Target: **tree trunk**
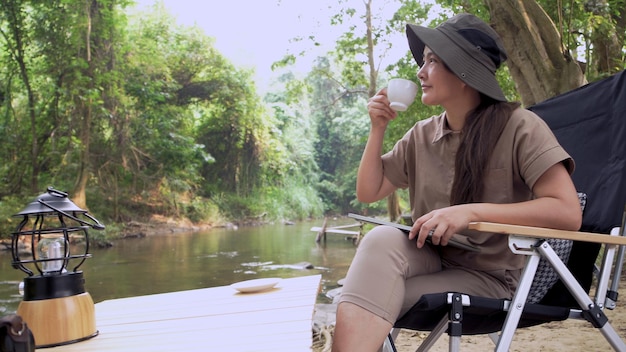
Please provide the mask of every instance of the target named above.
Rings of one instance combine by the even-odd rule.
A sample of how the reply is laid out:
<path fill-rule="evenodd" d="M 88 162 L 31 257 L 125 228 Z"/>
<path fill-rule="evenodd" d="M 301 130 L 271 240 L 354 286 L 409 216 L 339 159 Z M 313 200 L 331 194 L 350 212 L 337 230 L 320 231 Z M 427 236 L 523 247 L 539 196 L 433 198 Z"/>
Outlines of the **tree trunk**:
<path fill-rule="evenodd" d="M 26 57 L 28 48 L 26 41 L 28 34 L 28 30 L 23 17 L 23 11 L 25 11 L 19 1 L 7 1 L 1 5 L 7 20 L 8 32 L 3 32 L 0 28 L 0 32 L 5 39 L 7 44 L 7 50 L 16 62 L 19 68 L 19 75 L 25 88 L 27 95 L 28 117 L 29 117 L 31 138 L 30 153 L 30 161 L 32 169 L 30 175 L 30 189 L 31 193 L 35 194 L 39 192 L 38 185 L 38 179 L 40 171 L 39 162 L 40 147 L 39 144 L 39 134 L 37 121 L 36 102 L 36 98 L 34 90 L 31 84 L 29 73 L 32 70 L 28 66 Z"/>
<path fill-rule="evenodd" d="M 369 0 L 364 2 L 366 9 L 366 14 L 365 18 L 366 26 L 366 31 L 367 49 L 369 72 L 369 78 L 368 97 L 371 97 L 375 95 L 377 91 L 377 82 L 378 72 L 374 55 L 374 43 L 372 23 L 372 12 L 371 10 L 372 0 Z M 391 221 L 394 221 L 399 218 L 400 214 L 399 201 L 397 192 L 393 191 L 387 198 L 388 214 Z"/>
<path fill-rule="evenodd" d="M 551 19 L 539 5 L 533 0 L 485 0 L 490 12 L 491 24 L 502 39 L 509 58 L 507 62 L 508 67 L 524 105 L 528 106 L 538 103 L 587 83 L 586 79 L 579 65 L 563 47 L 560 34 Z"/>
<path fill-rule="evenodd" d="M 399 198 L 396 191 L 392 192 L 387 198 L 387 200 L 388 212 L 390 221 L 394 222 L 398 220 L 401 216 L 401 210 L 399 204 Z"/>
<path fill-rule="evenodd" d="M 613 21 L 608 21 L 602 25 L 597 25 L 591 36 L 591 42 L 593 49 L 593 67 L 588 67 L 594 75 L 599 75 L 609 76 L 622 70 L 624 57 L 622 51 L 624 36 L 624 15 L 626 11 L 623 7 L 617 13 L 611 13 L 609 5 L 606 0 L 596 2 L 594 6 L 590 3 L 586 5 L 590 12 L 597 16 L 607 19 L 614 19 L 615 27 L 608 24 Z"/>
<path fill-rule="evenodd" d="M 80 156 L 78 176 L 72 194 L 72 201 L 79 207 L 83 209 L 87 209 L 86 188 L 89 179 L 90 167 L 89 169 L 90 146 L 90 133 L 89 128 L 91 124 L 91 118 L 92 110 L 90 104 L 92 103 L 88 100 L 79 111 L 83 114 L 82 117 L 81 129 L 79 134 L 81 143 L 81 147 Z"/>
<path fill-rule="evenodd" d="M 81 120 L 79 135 L 81 146 L 78 175 L 72 195 L 73 202 L 80 208 L 87 209 L 86 188 L 89 178 L 90 169 L 89 165 L 90 151 L 90 132 L 92 116 L 92 101 L 90 97 L 84 102 L 80 103 L 79 115 Z M 95 17 L 92 11 L 98 12 L 98 4 L 94 1 L 86 1 L 85 6 L 85 13 L 87 23 L 85 37 L 85 59 L 88 65 L 86 75 L 90 79 L 88 84 L 89 90 L 93 89 L 94 74 L 93 63 L 91 55 L 91 39 L 93 19 L 98 16 L 96 12 Z"/>
<path fill-rule="evenodd" d="M 367 49 L 368 57 L 369 75 L 369 79 L 368 96 L 371 97 L 375 95 L 377 91 L 377 78 L 378 74 L 374 58 L 374 45 L 372 25 L 372 15 L 371 8 L 372 0 L 370 0 L 365 3 L 366 9 L 366 25 Z"/>

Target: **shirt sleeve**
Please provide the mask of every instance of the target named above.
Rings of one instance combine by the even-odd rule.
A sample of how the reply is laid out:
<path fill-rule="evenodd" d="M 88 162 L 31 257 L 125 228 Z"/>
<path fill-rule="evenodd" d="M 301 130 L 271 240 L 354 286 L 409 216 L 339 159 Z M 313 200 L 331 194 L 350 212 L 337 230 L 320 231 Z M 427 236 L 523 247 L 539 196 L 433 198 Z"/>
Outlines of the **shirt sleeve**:
<path fill-rule="evenodd" d="M 398 140 L 392 150 L 382 155 L 383 171 L 384 176 L 396 187 L 399 188 L 404 189 L 408 187 L 408 171 L 406 170 L 407 164 L 407 153 L 410 149 L 412 132 L 415 126 L 404 135 L 402 139 Z"/>
<path fill-rule="evenodd" d="M 571 157 L 562 147 L 546 123 L 538 116 L 529 110 L 521 109 L 517 109 L 514 113 L 514 117 L 519 119 L 516 130 L 516 151 L 520 174 L 530 189 L 532 189 L 537 180 L 551 167 L 561 161 L 571 175 L 576 167 L 574 161 Z"/>

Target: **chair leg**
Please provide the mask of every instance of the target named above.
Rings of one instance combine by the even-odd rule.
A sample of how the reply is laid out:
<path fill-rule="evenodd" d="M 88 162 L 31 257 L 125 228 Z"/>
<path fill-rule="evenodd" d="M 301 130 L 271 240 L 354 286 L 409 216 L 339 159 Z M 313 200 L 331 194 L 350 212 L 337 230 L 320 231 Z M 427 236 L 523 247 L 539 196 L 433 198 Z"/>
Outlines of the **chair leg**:
<path fill-rule="evenodd" d="M 492 332 L 494 333 L 489 333 L 488 336 L 490 339 L 494 344 L 494 345 L 498 345 L 497 344 L 499 340 L 499 334 L 496 332 Z"/>
<path fill-rule="evenodd" d="M 457 352 L 460 350 L 461 336 L 449 336 L 449 351 L 452 352 Z"/>
<path fill-rule="evenodd" d="M 462 333 L 463 308 L 462 299 L 462 295 L 459 293 L 453 293 L 452 296 L 452 300 L 449 318 L 448 330 L 449 340 L 449 351 L 454 352 L 459 351 Z"/>
<path fill-rule="evenodd" d="M 534 254 L 528 256 L 526 264 L 518 285 L 518 287 L 509 307 L 509 311 L 507 315 L 499 338 L 496 345 L 496 351 L 500 352 L 509 350 L 515 331 L 516 330 L 524 308 L 526 300 L 538 266 L 541 259 L 539 255 Z M 543 242 L 548 245 L 547 242 Z"/>
<path fill-rule="evenodd" d="M 399 333 L 399 329 L 392 329 L 385 340 L 379 352 L 397 352 L 397 350 L 394 342 L 397 336 L 397 332 L 396 332 L 394 337 L 394 330 L 398 330 Z"/>
<path fill-rule="evenodd" d="M 595 328 L 599 329 L 609 344 L 617 351 L 626 351 L 626 345 L 608 321 L 608 319 L 600 307 L 595 303 L 591 299 L 562 261 L 558 257 L 554 251 L 550 246 L 540 246 L 537 249 L 552 265 L 559 275 L 562 281 L 576 300 L 583 311 L 582 314 Z"/>
<path fill-rule="evenodd" d="M 614 245 L 605 245 L 604 254 L 603 254 L 601 267 L 600 267 L 597 279 L 596 291 L 594 301 L 598 305 L 604 305 L 607 297 L 608 290 L 611 273 L 613 269 L 613 263 L 618 246 Z M 617 278 L 620 276 L 614 276 Z"/>
<path fill-rule="evenodd" d="M 390 332 L 390 334 L 391 338 L 395 341 L 395 340 L 399 334 L 401 330 L 401 328 L 392 328 Z"/>
<path fill-rule="evenodd" d="M 401 328 L 392 328 L 385 341 L 380 351 L 383 352 L 397 352 L 397 350 L 395 346 L 395 341 L 400 332 Z"/>
<path fill-rule="evenodd" d="M 616 308 L 617 304 L 618 295 L 618 291 L 622 270 L 623 264 L 625 260 L 625 256 L 626 246 L 619 246 L 617 257 L 615 264 L 615 272 L 613 276 L 613 280 L 611 284 L 610 289 L 607 293 L 607 297 L 605 299 L 605 308 L 612 310 Z"/>
<path fill-rule="evenodd" d="M 416 350 L 416 352 L 424 352 L 429 351 L 433 347 L 436 342 L 446 330 L 448 325 L 448 317 L 444 316 L 437 325 L 420 345 Z"/>
<path fill-rule="evenodd" d="M 618 296 L 618 291 L 622 270 L 623 264 L 625 260 L 625 256 L 626 246 L 619 246 L 617 253 L 617 258 L 614 266 L 615 268 L 612 282 L 609 290 L 605 299 L 605 307 L 612 310 L 616 308 Z M 626 237 L 626 226 L 622 226 L 621 228 L 615 228 L 611 230 L 611 235 Z M 625 209 L 624 218 L 626 222 L 626 211 Z"/>

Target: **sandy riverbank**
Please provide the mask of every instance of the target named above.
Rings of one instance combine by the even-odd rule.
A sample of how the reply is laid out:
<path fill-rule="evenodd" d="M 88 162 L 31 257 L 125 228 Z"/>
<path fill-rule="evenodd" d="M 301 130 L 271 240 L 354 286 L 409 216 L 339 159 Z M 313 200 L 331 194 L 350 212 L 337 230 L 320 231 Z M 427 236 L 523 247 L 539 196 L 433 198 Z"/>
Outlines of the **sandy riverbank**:
<path fill-rule="evenodd" d="M 574 351 L 596 352 L 613 350 L 609 343 L 605 340 L 600 331 L 594 328 L 587 321 L 576 321 L 571 319 L 563 322 L 552 322 L 528 328 L 517 330 L 510 351 L 515 352 L 530 352 L 534 351 L 549 352 Z M 621 338 L 626 342 L 626 301 L 618 301 L 616 310 L 605 309 L 609 322 Z M 427 335 L 427 333 L 408 330 L 402 330 L 396 341 L 396 347 L 399 352 L 415 351 Z M 466 352 L 481 352 L 493 350 L 495 346 L 487 335 L 463 336 L 460 350 Z M 435 352 L 448 351 L 448 338 L 445 334 L 430 351 Z M 326 341 L 315 339 L 314 344 L 314 352 L 323 352 Z M 620 286 L 620 292 L 623 293 L 626 289 L 626 280 L 622 280 Z M 329 329 L 327 336 L 331 336 L 333 329 Z"/>

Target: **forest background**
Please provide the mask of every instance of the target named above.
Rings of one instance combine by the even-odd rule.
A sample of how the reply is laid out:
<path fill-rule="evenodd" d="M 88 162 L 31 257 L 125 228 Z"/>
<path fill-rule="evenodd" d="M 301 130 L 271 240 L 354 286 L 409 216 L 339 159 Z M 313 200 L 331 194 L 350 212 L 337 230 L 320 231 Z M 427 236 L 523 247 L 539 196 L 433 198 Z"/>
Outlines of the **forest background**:
<path fill-rule="evenodd" d="M 386 58 L 392 46 L 408 47 L 405 41 L 391 41 L 392 36 L 404 32 L 406 22 L 432 26 L 459 12 L 470 12 L 488 21 L 503 38 L 510 60 L 497 76 L 509 100 L 517 100 L 528 106 L 625 69 L 626 0 L 446 0 L 424 3 L 407 0 L 364 0 L 359 8 L 338 0 L 328 20 L 328 31 L 349 28 L 340 34 L 332 50 L 316 58 L 305 77 L 290 70 L 307 52 L 286 52 L 283 60 L 274 63 L 272 69 L 280 74 L 274 89 L 259 95 L 250 69 L 237 68 L 214 47 L 215 40 L 197 27 L 180 26 L 160 2 L 144 12 L 129 14 L 130 0 L 3 0 L 0 4 L 0 160 L 0 237 L 8 237 L 17 224 L 14 215 L 50 186 L 68 193 L 73 201 L 108 226 L 102 237 L 115 237 L 130 222 L 148 222 L 155 217 L 208 225 L 289 221 L 355 212 L 367 214 L 388 213 L 393 220 L 409 208 L 406 192 L 396 192 L 385 201 L 372 204 L 358 203 L 355 196 L 356 171 L 370 126 L 365 103 L 391 77 L 415 78 L 417 67 L 408 50 L 403 57 Z M 389 126 L 385 147 L 386 151 L 417 121 L 439 113 L 439 108 L 416 103 Z M 292 40 L 313 48 L 320 44 L 313 35 Z M 398 10 L 390 17 L 381 9 L 392 4 Z M 383 58 L 393 63 L 383 66 Z"/>

